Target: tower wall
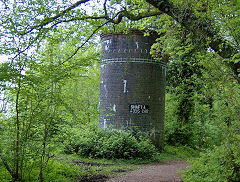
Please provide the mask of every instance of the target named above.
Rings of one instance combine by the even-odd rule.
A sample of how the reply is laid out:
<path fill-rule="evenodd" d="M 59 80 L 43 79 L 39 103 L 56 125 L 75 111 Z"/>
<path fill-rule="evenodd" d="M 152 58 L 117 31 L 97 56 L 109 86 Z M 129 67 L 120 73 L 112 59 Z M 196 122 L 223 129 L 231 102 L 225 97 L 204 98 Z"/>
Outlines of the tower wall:
<path fill-rule="evenodd" d="M 150 53 L 150 49 L 156 38 L 156 36 L 144 36 L 143 33 L 134 33 L 130 34 L 107 34 L 102 36 L 102 53 L 101 66 L 100 89 L 100 108 L 99 127 L 102 128 L 125 129 L 145 131 L 151 133 L 151 137 L 156 146 L 161 150 L 163 143 L 164 110 L 165 104 L 165 89 L 166 67 L 164 63 L 152 60 Z"/>

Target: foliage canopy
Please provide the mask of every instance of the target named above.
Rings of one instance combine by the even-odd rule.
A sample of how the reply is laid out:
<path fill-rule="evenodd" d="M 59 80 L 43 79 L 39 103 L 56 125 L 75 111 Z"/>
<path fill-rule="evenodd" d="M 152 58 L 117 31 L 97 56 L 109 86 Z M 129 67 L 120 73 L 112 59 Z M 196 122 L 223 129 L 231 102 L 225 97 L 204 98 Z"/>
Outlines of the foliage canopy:
<path fill-rule="evenodd" d="M 76 129 L 81 125 L 91 122 L 96 122 L 98 115 L 98 92 L 100 52 L 99 41 L 99 34 L 111 32 L 127 32 L 131 29 L 138 29 L 146 31 L 153 30 L 159 34 L 159 38 L 153 48 L 152 54 L 161 54 L 169 59 L 169 72 L 167 89 L 166 124 L 166 141 L 171 144 L 177 144 L 188 145 L 195 148 L 214 148 L 213 153 L 219 153 L 220 159 L 214 159 L 210 162 L 223 159 L 228 165 L 225 171 L 234 166 L 234 170 L 239 170 L 239 153 L 234 153 L 234 160 L 233 164 L 226 156 L 231 148 L 236 149 L 235 142 L 233 146 L 222 141 L 231 141 L 239 136 L 239 115 L 240 107 L 239 103 L 240 65 L 240 26 L 240 2 L 236 0 L 185 0 L 127 0 L 123 1 L 115 0 L 5 0 L 0 0 L 0 52 L 1 56 L 0 75 L 1 109 L 0 118 L 0 163 L 15 181 L 30 179 L 31 171 L 35 169 L 35 180 L 44 181 L 44 171 L 48 171 L 48 163 L 52 157 L 51 153 L 61 145 L 65 139 L 63 133 L 67 133 L 72 128 Z M 239 173 L 223 173 L 227 179 L 237 179 Z M 209 159 L 207 153 L 201 159 Z M 155 60 L 163 60 L 158 55 Z M 202 173 L 207 171 L 201 166 Z M 220 153 L 221 148 L 227 152 Z M 194 167 L 190 173 L 196 172 Z M 198 166 L 199 161 L 192 166 Z M 215 148 L 214 145 L 222 145 Z M 191 179 L 190 175 L 185 179 Z"/>

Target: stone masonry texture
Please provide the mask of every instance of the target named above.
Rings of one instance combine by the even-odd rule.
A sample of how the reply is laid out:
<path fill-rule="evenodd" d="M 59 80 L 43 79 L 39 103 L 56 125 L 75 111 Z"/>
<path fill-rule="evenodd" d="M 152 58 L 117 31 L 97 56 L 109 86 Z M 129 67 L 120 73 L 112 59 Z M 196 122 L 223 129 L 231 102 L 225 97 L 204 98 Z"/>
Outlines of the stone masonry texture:
<path fill-rule="evenodd" d="M 165 89 L 166 67 L 164 63 L 152 60 L 150 53 L 150 49 L 156 38 L 154 34 L 147 36 L 140 32 L 136 32 L 128 34 L 107 34 L 102 36 L 102 52 L 101 67 L 100 90 L 100 106 L 99 127 L 123 130 L 129 129 L 149 132 L 154 143 L 161 151 L 163 144 L 164 119 L 165 97 Z"/>

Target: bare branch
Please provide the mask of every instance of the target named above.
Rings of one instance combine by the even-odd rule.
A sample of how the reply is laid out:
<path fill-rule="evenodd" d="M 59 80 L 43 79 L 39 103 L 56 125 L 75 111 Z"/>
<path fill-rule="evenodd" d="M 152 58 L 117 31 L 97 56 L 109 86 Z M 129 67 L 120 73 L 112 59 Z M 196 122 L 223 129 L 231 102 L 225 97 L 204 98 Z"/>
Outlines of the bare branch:
<path fill-rule="evenodd" d="M 14 59 L 18 56 L 23 53 L 27 50 L 33 45 L 35 41 L 37 41 L 42 34 L 41 28 L 42 29 L 47 25 L 51 23 L 56 22 L 50 26 L 52 27 L 50 28 L 57 26 L 58 24 L 71 22 L 89 20 L 107 20 L 105 23 L 100 26 L 96 28 L 86 41 L 79 47 L 76 50 L 73 55 L 68 58 L 65 62 L 69 60 L 74 56 L 77 54 L 77 53 L 89 40 L 99 29 L 108 23 L 118 24 L 122 22 L 123 17 L 127 17 L 130 20 L 134 21 L 149 17 L 156 16 L 162 14 L 162 12 L 158 10 L 144 12 L 137 14 L 137 15 L 130 12 L 125 9 L 118 12 L 114 16 L 110 18 L 107 12 L 107 9 L 106 4 L 107 0 L 105 0 L 103 7 L 104 9 L 104 14 L 102 15 L 96 16 L 78 17 L 74 17 L 69 19 L 61 20 L 55 22 L 58 18 L 62 16 L 69 11 L 75 8 L 81 4 L 86 2 L 90 0 L 83 0 L 77 2 L 68 8 L 64 10 L 58 14 L 52 17 L 46 19 L 42 21 L 43 22 L 38 25 L 34 26 L 31 27 L 29 31 L 22 33 L 22 35 L 25 35 L 31 32 L 35 29 L 38 29 L 39 31 L 36 37 L 31 39 L 30 40 L 28 46 L 22 50 L 18 52 L 18 54 L 12 59 Z"/>
<path fill-rule="evenodd" d="M 92 38 L 97 31 L 108 23 L 110 22 L 108 21 L 104 23 L 96 28 L 92 33 L 85 41 L 85 42 L 81 44 L 82 45 L 78 47 L 71 56 L 66 59 L 62 64 L 63 64 L 67 62 L 76 55 L 79 50 Z"/>
<path fill-rule="evenodd" d="M 67 23 L 75 21 L 88 20 L 94 20 L 107 19 L 105 15 L 101 15 L 103 16 L 96 17 L 92 16 L 86 17 L 75 17 L 70 19 L 64 20 L 59 21 L 53 24 L 52 27 L 53 27 L 59 24 L 63 23 Z"/>
<path fill-rule="evenodd" d="M 106 17 L 108 17 L 107 10 L 106 6 L 107 0 L 105 0 L 103 5 L 105 16 Z"/>
<path fill-rule="evenodd" d="M 137 15 L 131 14 L 130 12 L 126 11 L 125 16 L 129 19 L 135 21 L 145 18 L 156 16 L 163 14 L 163 12 L 158 10 L 154 10 L 156 11 L 151 11 L 143 12 Z"/>
<path fill-rule="evenodd" d="M 80 5 L 89 1 L 90 0 L 80 0 L 82 1 L 78 1 L 69 7 L 62 11 L 58 14 L 52 17 L 48 18 L 46 18 L 43 20 L 42 21 L 39 25 L 33 26 L 27 31 L 19 34 L 23 35 L 27 34 L 31 32 L 35 29 L 41 28 L 45 26 L 54 21 L 60 17 L 61 17 L 65 14 L 73 9 L 74 9 Z"/>
<path fill-rule="evenodd" d="M 93 20 L 101 19 L 105 19 L 115 24 L 119 24 L 122 20 L 123 17 L 127 17 L 129 19 L 134 21 L 139 20 L 143 18 L 155 16 L 162 14 L 162 12 L 158 11 L 150 11 L 140 13 L 137 15 L 131 13 L 126 10 L 127 9 L 118 12 L 114 17 L 114 18 L 110 18 L 107 12 L 107 9 L 106 4 L 107 0 L 105 0 L 104 5 L 103 3 L 104 15 L 96 16 L 78 17 L 74 17 L 70 19 L 62 20 L 59 21 L 53 24 L 51 27 L 53 27 L 61 23 L 65 23 L 75 21 L 92 19 Z M 32 32 L 35 29 L 41 29 L 45 26 L 53 22 L 71 10 L 84 3 L 90 1 L 88 0 L 83 0 L 77 2 L 71 6 L 64 10 L 58 14 L 54 16 L 49 18 L 45 18 L 40 24 L 30 27 L 29 31 L 21 32 L 20 35 L 25 35 Z M 117 19 L 114 19 L 116 18 L 117 16 Z"/>
<path fill-rule="evenodd" d="M 119 12 L 111 19 L 108 17 L 109 16 L 105 14 L 107 13 L 106 11 L 104 16 L 98 17 L 86 17 L 90 19 L 92 18 L 99 19 L 105 19 L 109 20 L 107 21 L 101 25 L 96 28 L 92 33 L 85 41 L 82 45 L 77 48 L 73 54 L 62 63 L 63 64 L 65 63 L 75 56 L 80 49 L 91 39 L 98 30 L 104 26 L 109 23 L 119 24 L 122 20 L 123 17 L 127 17 L 128 19 L 136 21 L 137 20 L 141 20 L 139 19 L 145 18 L 162 14 L 162 12 L 158 11 L 142 13 L 143 14 L 136 15 L 132 14 L 125 10 Z M 114 18 L 118 17 L 117 18 L 117 19 Z M 76 20 L 75 18 L 74 20 Z"/>

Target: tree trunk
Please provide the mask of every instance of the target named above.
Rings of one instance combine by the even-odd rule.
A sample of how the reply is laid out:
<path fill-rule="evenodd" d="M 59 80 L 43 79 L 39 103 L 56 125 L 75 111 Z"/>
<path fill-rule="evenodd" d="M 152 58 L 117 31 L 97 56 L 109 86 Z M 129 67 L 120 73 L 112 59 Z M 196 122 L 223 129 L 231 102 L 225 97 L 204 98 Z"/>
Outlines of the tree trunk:
<path fill-rule="evenodd" d="M 19 171 L 20 155 L 20 129 L 19 112 L 19 98 L 21 86 L 21 79 L 19 76 L 18 88 L 16 96 L 16 103 L 15 107 L 16 113 L 16 141 L 15 152 L 16 154 L 15 158 L 16 156 L 15 165 L 15 173 L 14 180 L 20 180 L 21 176 L 20 178 Z"/>

